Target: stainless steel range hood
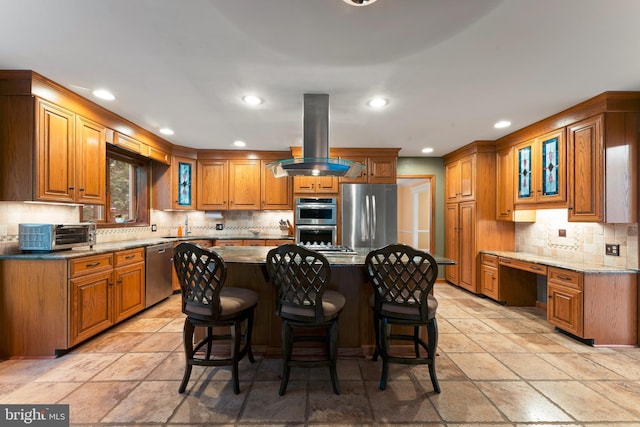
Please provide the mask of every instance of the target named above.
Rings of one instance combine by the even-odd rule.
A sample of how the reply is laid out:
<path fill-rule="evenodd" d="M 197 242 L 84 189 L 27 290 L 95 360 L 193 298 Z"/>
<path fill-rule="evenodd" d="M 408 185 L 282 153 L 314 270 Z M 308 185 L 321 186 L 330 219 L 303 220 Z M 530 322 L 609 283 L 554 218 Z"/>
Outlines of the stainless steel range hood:
<path fill-rule="evenodd" d="M 344 176 L 352 178 L 357 177 L 366 166 L 361 163 L 329 157 L 328 129 L 329 119 L 329 94 L 304 94 L 303 119 L 303 141 L 302 158 L 292 158 L 277 161 L 267 164 L 267 168 L 277 177 L 294 176 Z"/>

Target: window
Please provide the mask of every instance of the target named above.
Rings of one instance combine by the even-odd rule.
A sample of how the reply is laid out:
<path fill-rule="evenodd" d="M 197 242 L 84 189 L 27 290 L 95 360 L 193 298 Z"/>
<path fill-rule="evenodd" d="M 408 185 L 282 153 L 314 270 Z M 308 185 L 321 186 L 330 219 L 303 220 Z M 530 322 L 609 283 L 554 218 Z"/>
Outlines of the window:
<path fill-rule="evenodd" d="M 107 152 L 107 210 L 101 205 L 85 205 L 82 210 L 82 221 L 93 221 L 111 226 L 148 225 L 149 221 L 149 191 L 148 186 L 149 180 L 148 176 L 150 168 L 148 159 L 144 159 L 124 152 L 110 146 Z"/>

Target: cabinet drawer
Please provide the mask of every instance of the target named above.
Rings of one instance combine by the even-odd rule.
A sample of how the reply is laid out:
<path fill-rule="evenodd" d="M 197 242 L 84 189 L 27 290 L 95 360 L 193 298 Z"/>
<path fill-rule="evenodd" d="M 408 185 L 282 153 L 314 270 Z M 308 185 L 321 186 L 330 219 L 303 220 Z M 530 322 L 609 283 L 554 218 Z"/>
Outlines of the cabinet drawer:
<path fill-rule="evenodd" d="M 548 272 L 548 281 L 552 282 L 577 289 L 582 289 L 582 284 L 583 274 L 573 271 L 567 270 L 551 267 L 549 267 Z"/>
<path fill-rule="evenodd" d="M 529 271 L 534 273 L 543 275 L 547 275 L 547 267 L 539 264 L 533 263 L 507 258 L 500 258 L 499 263 L 504 266 L 522 270 Z"/>
<path fill-rule="evenodd" d="M 481 254 L 481 263 L 484 265 L 491 266 L 497 268 L 498 266 L 498 258 L 496 255 L 486 254 L 482 253 L 484 254 Z"/>
<path fill-rule="evenodd" d="M 69 266 L 70 270 L 69 274 L 70 278 L 110 270 L 113 268 L 113 257 L 111 253 L 103 254 L 73 259 L 69 261 Z"/>
<path fill-rule="evenodd" d="M 138 248 L 129 250 L 121 251 L 115 253 L 115 266 L 117 267 L 131 264 L 144 261 L 144 248 Z"/>
<path fill-rule="evenodd" d="M 213 241 L 211 240 L 193 240 L 188 243 L 196 244 L 204 248 L 209 248 L 213 246 Z"/>
<path fill-rule="evenodd" d="M 243 245 L 243 241 L 241 240 L 216 240 L 215 243 L 216 246 L 241 246 Z"/>

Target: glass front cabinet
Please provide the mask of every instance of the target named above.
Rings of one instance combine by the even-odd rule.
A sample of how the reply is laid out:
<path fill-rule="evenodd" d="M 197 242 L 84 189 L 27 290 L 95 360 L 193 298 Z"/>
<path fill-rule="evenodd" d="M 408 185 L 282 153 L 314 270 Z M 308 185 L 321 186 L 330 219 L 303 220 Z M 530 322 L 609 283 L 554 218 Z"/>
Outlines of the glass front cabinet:
<path fill-rule="evenodd" d="M 566 145 L 564 128 L 520 144 L 516 146 L 516 164 L 517 177 L 515 205 L 527 204 L 566 204 L 566 176 L 565 165 Z"/>

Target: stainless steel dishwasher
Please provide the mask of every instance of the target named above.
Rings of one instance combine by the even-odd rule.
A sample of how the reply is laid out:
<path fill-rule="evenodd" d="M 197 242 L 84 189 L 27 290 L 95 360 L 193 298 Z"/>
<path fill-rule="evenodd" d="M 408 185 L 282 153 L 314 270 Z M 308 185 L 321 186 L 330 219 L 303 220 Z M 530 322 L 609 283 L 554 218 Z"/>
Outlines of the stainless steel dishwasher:
<path fill-rule="evenodd" d="M 172 294 L 173 244 L 172 242 L 146 246 L 146 266 L 145 264 L 146 276 L 145 307 L 149 307 L 168 297 Z"/>

